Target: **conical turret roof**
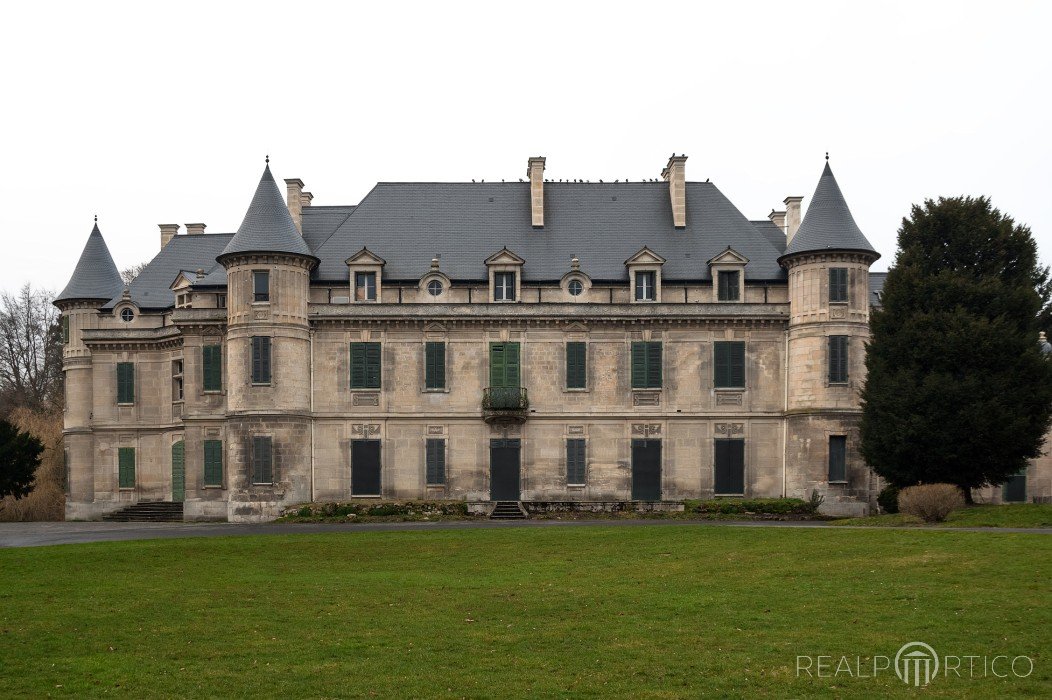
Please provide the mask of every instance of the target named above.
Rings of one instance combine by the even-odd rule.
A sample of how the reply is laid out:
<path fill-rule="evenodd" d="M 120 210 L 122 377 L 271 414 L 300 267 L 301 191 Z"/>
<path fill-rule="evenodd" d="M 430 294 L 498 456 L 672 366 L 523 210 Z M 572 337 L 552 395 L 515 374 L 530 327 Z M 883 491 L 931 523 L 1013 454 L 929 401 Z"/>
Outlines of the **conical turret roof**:
<path fill-rule="evenodd" d="M 803 221 L 781 258 L 800 253 L 835 250 L 865 251 L 880 256 L 858 227 L 851 213 L 829 165 L 827 161 Z"/>
<path fill-rule="evenodd" d="M 258 252 L 275 252 L 296 254 L 313 257 L 312 253 L 293 221 L 274 179 L 268 164 L 265 169 L 242 223 L 235 235 L 217 258 L 220 262 L 226 256 L 237 253 Z"/>
<path fill-rule="evenodd" d="M 69 282 L 59 295 L 55 298 L 55 302 L 77 299 L 88 299 L 109 300 L 122 292 L 123 282 L 96 222 L 90 234 Z"/>

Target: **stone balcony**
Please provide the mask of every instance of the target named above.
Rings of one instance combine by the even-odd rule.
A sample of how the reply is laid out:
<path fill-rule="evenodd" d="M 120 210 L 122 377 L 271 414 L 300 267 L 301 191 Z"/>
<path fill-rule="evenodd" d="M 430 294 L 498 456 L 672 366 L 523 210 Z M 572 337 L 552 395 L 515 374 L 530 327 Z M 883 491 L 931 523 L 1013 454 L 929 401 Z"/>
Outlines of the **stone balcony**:
<path fill-rule="evenodd" d="M 482 415 L 485 422 L 491 424 L 519 424 L 524 423 L 528 416 L 529 404 L 527 390 L 521 387 L 488 387 L 483 390 L 482 405 Z"/>

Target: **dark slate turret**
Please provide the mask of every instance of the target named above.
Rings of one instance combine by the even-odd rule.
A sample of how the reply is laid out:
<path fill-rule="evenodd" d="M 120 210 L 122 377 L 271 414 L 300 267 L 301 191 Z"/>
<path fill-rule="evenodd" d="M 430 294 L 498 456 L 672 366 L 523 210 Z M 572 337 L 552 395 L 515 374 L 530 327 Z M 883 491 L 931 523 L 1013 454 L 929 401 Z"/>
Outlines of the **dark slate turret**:
<path fill-rule="evenodd" d="M 295 254 L 314 258 L 313 254 L 295 225 L 273 177 L 268 164 L 265 169 L 242 223 L 237 232 L 217 258 L 220 263 L 229 255 L 244 253 L 282 253 Z"/>
<path fill-rule="evenodd" d="M 69 282 L 55 300 L 55 303 L 79 299 L 107 301 L 120 294 L 123 288 L 123 281 L 99 229 L 96 221 Z"/>
<path fill-rule="evenodd" d="M 836 250 L 865 252 L 873 254 L 876 260 L 879 255 L 858 227 L 850 211 L 828 163 L 827 162 L 802 223 L 790 242 L 782 258 L 797 254 L 804 253 Z"/>

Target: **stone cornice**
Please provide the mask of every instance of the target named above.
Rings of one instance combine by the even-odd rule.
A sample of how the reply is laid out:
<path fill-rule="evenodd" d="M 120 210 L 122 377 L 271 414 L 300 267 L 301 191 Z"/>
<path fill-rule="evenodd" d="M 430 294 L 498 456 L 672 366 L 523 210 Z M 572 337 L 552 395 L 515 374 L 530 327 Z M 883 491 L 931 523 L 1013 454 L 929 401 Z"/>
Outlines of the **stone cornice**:
<path fill-rule="evenodd" d="M 120 349 L 149 346 L 159 349 L 181 345 L 182 335 L 179 329 L 172 326 L 143 329 L 85 329 L 82 333 L 82 338 L 85 345 L 94 349 Z"/>

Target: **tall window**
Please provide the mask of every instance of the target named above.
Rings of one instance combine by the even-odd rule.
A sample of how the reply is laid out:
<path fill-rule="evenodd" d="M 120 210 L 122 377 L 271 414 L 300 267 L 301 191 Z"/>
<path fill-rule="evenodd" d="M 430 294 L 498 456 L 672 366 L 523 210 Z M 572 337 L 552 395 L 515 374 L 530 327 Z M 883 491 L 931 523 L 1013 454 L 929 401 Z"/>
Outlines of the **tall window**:
<path fill-rule="evenodd" d="M 829 298 L 830 302 L 848 302 L 848 268 L 829 268 Z"/>
<path fill-rule="evenodd" d="M 269 271 L 253 271 L 253 301 L 258 302 L 266 302 L 270 300 Z"/>
<path fill-rule="evenodd" d="M 253 440 L 252 455 L 252 483 L 257 484 L 273 484 L 273 459 L 272 438 L 268 436 L 254 436 Z"/>
<path fill-rule="evenodd" d="M 514 301 L 516 298 L 516 272 L 494 272 L 494 301 Z"/>
<path fill-rule="evenodd" d="M 716 341 L 714 345 L 714 388 L 743 388 L 745 384 L 745 343 L 741 341 Z"/>
<path fill-rule="evenodd" d="M 207 392 L 220 391 L 222 386 L 222 345 L 208 345 L 202 347 L 203 384 L 203 390 Z"/>
<path fill-rule="evenodd" d="M 652 271 L 640 271 L 635 273 L 635 301 L 656 301 L 656 272 Z"/>
<path fill-rule="evenodd" d="M 70 331 L 69 316 L 63 315 L 61 319 L 62 341 L 63 344 L 68 344 L 70 339 Z"/>
<path fill-rule="evenodd" d="M 260 384 L 265 385 L 271 383 L 272 374 L 271 369 L 271 338 L 268 336 L 252 336 L 251 341 L 251 380 L 253 384 Z"/>
<path fill-rule="evenodd" d="M 566 345 L 566 387 L 569 389 L 582 389 L 586 388 L 586 356 L 587 346 L 585 342 L 568 342 Z"/>
<path fill-rule="evenodd" d="M 350 389 L 379 389 L 381 385 L 381 344 L 377 342 L 356 342 L 350 344 Z"/>
<path fill-rule="evenodd" d="M 136 466 L 135 449 L 130 447 L 120 447 L 118 450 L 118 474 L 119 488 L 123 489 L 128 488 L 134 488 L 136 479 Z"/>
<path fill-rule="evenodd" d="M 740 284 L 739 279 L 740 271 L 719 271 L 717 281 L 719 301 L 740 301 Z"/>
<path fill-rule="evenodd" d="M 662 388 L 662 343 L 658 341 L 650 342 L 633 342 L 631 349 L 631 380 L 632 388 L 643 388 L 647 389 Z"/>
<path fill-rule="evenodd" d="M 566 466 L 567 470 L 566 475 L 568 485 L 581 485 L 585 484 L 586 474 L 586 468 L 585 453 L 586 443 L 585 439 L 576 438 L 566 439 Z"/>
<path fill-rule="evenodd" d="M 135 399 L 134 376 L 134 363 L 128 362 L 117 363 L 117 404 L 133 404 Z"/>
<path fill-rule="evenodd" d="M 222 486 L 223 480 L 223 456 L 222 441 L 218 440 L 204 440 L 204 485 L 213 487 Z"/>
<path fill-rule="evenodd" d="M 838 335 L 829 337 L 828 346 L 828 363 L 829 361 L 828 374 L 830 383 L 846 383 L 848 380 L 848 336 Z"/>
<path fill-rule="evenodd" d="M 438 439 L 430 438 L 426 440 L 426 480 L 428 485 L 444 485 L 446 482 L 446 472 L 445 457 L 446 439 Z"/>
<path fill-rule="evenodd" d="M 843 482 L 847 481 L 846 459 L 846 436 L 840 435 L 829 436 L 829 449 L 828 482 Z"/>
<path fill-rule="evenodd" d="M 177 359 L 172 361 L 172 401 L 181 401 L 184 397 L 183 372 L 183 359 Z"/>
<path fill-rule="evenodd" d="M 355 297 L 356 301 L 376 301 L 377 297 L 376 276 L 376 272 L 355 272 Z"/>
<path fill-rule="evenodd" d="M 446 387 L 445 355 L 447 346 L 442 342 L 426 342 L 425 347 L 425 388 L 431 390 L 440 390 Z"/>
<path fill-rule="evenodd" d="M 224 293 L 216 294 L 216 307 L 222 309 L 227 308 L 227 295 Z"/>

